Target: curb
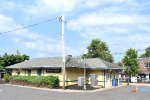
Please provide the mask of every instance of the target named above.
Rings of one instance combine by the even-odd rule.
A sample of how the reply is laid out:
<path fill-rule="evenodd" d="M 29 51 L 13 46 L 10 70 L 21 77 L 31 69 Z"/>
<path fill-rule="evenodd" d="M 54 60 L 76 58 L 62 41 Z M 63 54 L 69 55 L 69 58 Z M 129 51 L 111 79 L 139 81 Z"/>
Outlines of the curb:
<path fill-rule="evenodd" d="M 102 88 L 95 90 L 85 90 L 87 91 L 83 90 L 74 90 L 68 89 L 64 90 L 60 89 L 53 89 L 43 88 L 35 87 L 25 86 L 17 85 L 7 84 L 3 84 L 1 85 L 11 86 L 23 88 L 35 89 L 39 90 L 43 90 L 57 92 L 72 92 L 76 93 L 74 92 L 79 93 L 90 93 L 102 91 L 113 89 L 122 87 L 125 85 L 114 87 L 106 88 Z"/>

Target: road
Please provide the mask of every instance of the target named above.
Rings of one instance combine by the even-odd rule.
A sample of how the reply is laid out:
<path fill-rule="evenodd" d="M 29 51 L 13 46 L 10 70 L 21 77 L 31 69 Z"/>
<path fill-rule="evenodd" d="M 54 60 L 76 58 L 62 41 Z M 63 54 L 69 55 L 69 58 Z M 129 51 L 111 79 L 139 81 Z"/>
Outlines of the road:
<path fill-rule="evenodd" d="M 46 90 L 42 90 L 29 88 L 20 87 L 5 85 L 1 85 L 0 83 L 0 100 L 150 100 L 150 87 L 146 86 L 148 87 L 142 86 L 144 87 L 139 87 L 139 92 L 136 93 L 132 92 L 131 91 L 135 88 L 132 86 L 128 86 L 117 88 L 102 91 L 94 92 L 62 92 Z"/>

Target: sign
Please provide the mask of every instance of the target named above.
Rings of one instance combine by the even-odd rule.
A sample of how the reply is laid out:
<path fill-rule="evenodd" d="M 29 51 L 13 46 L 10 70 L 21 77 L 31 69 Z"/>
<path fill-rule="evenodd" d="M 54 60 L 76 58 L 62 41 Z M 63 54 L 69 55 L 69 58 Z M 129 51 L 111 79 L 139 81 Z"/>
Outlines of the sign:
<path fill-rule="evenodd" d="M 61 68 L 48 68 L 47 70 L 46 68 L 46 73 L 61 73 Z"/>

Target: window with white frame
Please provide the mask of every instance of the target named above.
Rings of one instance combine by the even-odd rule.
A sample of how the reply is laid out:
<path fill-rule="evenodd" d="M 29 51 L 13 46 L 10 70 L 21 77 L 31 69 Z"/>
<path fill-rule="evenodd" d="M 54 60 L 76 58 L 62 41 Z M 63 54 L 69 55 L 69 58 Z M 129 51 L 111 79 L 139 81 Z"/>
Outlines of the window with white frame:
<path fill-rule="evenodd" d="M 145 68 L 150 68 L 150 62 L 146 63 L 145 64 Z"/>

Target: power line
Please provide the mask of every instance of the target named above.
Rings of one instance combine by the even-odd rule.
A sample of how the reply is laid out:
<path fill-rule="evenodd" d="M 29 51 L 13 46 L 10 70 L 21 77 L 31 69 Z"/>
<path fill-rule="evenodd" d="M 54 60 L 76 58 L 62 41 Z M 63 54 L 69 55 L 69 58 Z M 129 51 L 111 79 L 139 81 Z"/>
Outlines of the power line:
<path fill-rule="evenodd" d="M 111 55 L 121 55 L 127 53 L 125 52 L 122 52 L 118 53 L 114 53 Z M 144 51 L 147 49 L 136 49 L 137 52 Z"/>
<path fill-rule="evenodd" d="M 12 32 L 19 31 L 17 30 L 22 30 L 27 28 L 35 26 L 49 22 L 53 20 L 60 19 L 60 17 L 55 17 L 55 18 L 47 20 L 37 23 L 26 26 L 19 28 L 18 28 L 11 30 L 3 32 L 0 33 L 1 34 Z"/>

